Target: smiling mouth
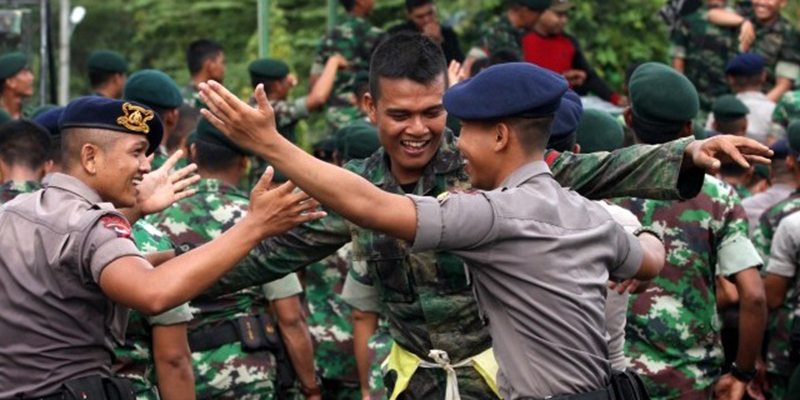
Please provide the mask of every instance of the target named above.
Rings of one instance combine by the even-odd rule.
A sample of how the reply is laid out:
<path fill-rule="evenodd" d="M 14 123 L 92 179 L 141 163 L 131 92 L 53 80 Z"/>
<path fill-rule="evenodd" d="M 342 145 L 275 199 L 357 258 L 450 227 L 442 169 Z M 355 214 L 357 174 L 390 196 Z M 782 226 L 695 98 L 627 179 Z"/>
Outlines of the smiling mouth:
<path fill-rule="evenodd" d="M 418 150 L 423 148 L 430 144 L 431 140 L 401 140 L 401 145 L 412 150 Z"/>

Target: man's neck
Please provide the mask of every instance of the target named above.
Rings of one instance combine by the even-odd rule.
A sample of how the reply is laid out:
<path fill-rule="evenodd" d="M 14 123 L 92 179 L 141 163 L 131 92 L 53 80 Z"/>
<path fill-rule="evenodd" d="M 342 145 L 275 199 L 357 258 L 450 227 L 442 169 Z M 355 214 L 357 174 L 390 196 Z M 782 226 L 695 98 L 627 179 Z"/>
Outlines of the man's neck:
<path fill-rule="evenodd" d="M 526 165 L 533 162 L 539 161 L 543 161 L 544 159 L 543 153 L 538 153 L 527 157 L 507 157 L 510 159 L 502 165 L 500 167 L 494 181 L 494 188 L 497 189 L 515 172 Z"/>
<path fill-rule="evenodd" d="M 100 95 L 104 97 L 115 99 L 118 97 L 118 91 L 113 89 L 108 86 L 104 86 L 95 89 L 95 92 Z"/>
<path fill-rule="evenodd" d="M 390 172 L 395 179 L 399 185 L 405 185 L 413 183 L 419 181 L 423 174 L 425 168 L 418 170 L 410 170 L 397 167 L 395 163 L 390 160 Z"/>
<path fill-rule="evenodd" d="M 235 187 L 239 184 L 242 175 L 240 173 L 232 171 L 229 172 L 225 171 L 221 172 L 217 171 L 212 172 L 205 169 L 200 168 L 197 172 L 203 179 L 208 180 L 210 179 L 222 181 L 224 184 Z"/>
<path fill-rule="evenodd" d="M 780 15 L 781 14 L 777 13 L 771 17 L 767 19 L 762 19 L 764 20 L 759 19 L 758 21 L 759 25 L 770 26 L 776 23 L 780 18 Z"/>
<path fill-rule="evenodd" d="M 208 75 L 202 72 L 192 77 L 191 81 L 194 86 L 197 87 L 201 83 L 206 82 L 211 79 Z"/>
<path fill-rule="evenodd" d="M 0 106 L 4 109 L 10 114 L 12 118 L 17 119 L 22 118 L 22 98 L 16 96 L 13 92 L 9 90 L 5 90 L 0 98 Z"/>
<path fill-rule="evenodd" d="M 43 171 L 33 171 L 27 168 L 17 167 L 11 167 L 11 169 L 5 172 L 3 176 L 5 182 L 12 181 L 16 182 L 33 181 L 40 181 L 43 176 Z"/>
<path fill-rule="evenodd" d="M 732 86 L 732 91 L 736 94 L 744 93 L 749 92 L 761 92 L 761 87 L 760 85 L 758 86 L 743 87 L 739 86 Z"/>
<path fill-rule="evenodd" d="M 533 32 L 534 32 L 540 36 L 546 38 L 548 38 L 556 35 L 552 34 L 549 34 L 544 31 L 539 24 L 536 24 L 533 28 Z"/>

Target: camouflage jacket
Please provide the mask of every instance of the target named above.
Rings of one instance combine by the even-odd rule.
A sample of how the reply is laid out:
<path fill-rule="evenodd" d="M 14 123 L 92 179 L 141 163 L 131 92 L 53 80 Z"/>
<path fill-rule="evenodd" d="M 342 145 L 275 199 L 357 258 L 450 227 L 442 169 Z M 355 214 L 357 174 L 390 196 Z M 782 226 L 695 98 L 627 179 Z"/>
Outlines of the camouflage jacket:
<path fill-rule="evenodd" d="M 21 194 L 34 192 L 42 188 L 42 184 L 38 181 L 9 181 L 0 185 L 0 205 L 4 204 L 12 200 Z"/>
<path fill-rule="evenodd" d="M 135 310 L 131 310 L 128 323 L 124 345 L 116 347 L 115 351 L 117 358 L 113 367 L 117 374 L 133 381 L 136 391 L 137 399 L 158 399 L 156 367 L 154 362 L 152 344 L 152 326 L 157 325 L 171 325 L 188 322 L 192 318 L 188 306 L 185 304 L 157 316 L 149 317 Z M 141 219 L 131 227 L 134 239 L 140 252 L 149 253 L 171 250 L 173 246 L 169 238 L 149 223 Z"/>
<path fill-rule="evenodd" d="M 762 258 L 763 262 L 767 263 L 769 259 L 772 242 L 773 237 L 781 221 L 786 217 L 800 210 L 800 191 L 796 191 L 787 198 L 769 208 L 760 216 L 758 225 L 752 233 L 752 240 Z"/>
<path fill-rule="evenodd" d="M 181 93 L 183 100 L 184 104 L 197 109 L 206 108 L 205 104 L 202 101 L 199 94 L 200 92 L 196 85 L 190 81 L 182 88 Z"/>
<path fill-rule="evenodd" d="M 746 269 L 760 265 L 761 261 L 754 247 L 747 237 L 748 224 L 741 201 L 732 187 L 713 177 L 706 176 L 701 193 L 694 199 L 682 202 L 638 199 L 618 199 L 616 203 L 637 215 L 643 226 L 651 228 L 663 235 L 667 262 L 663 270 L 644 292 L 631 296 L 627 319 L 625 352 L 631 361 L 631 367 L 643 377 L 649 393 L 654 398 L 676 398 L 697 391 L 708 391 L 721 372 L 724 360 L 720 335 L 720 324 L 716 309 L 715 279 L 718 273 L 728 277 Z"/>
<path fill-rule="evenodd" d="M 785 93 L 778 102 L 772 116 L 773 123 L 780 125 L 783 129 L 787 128 L 790 123 L 795 120 L 800 119 L 800 90 L 796 90 Z"/>
<path fill-rule="evenodd" d="M 765 64 L 768 75 L 767 83 L 765 90 L 770 90 L 774 85 L 777 77 L 786 77 L 797 82 L 800 74 L 800 36 L 792 23 L 783 17 L 781 17 L 771 25 L 764 25 L 751 16 L 755 27 L 756 38 L 750 51 L 762 55 L 765 59 Z"/>
<path fill-rule="evenodd" d="M 481 32 L 481 41 L 483 50 L 490 54 L 502 49 L 513 51 L 521 58 L 522 56 L 522 40 L 527 31 L 515 28 L 504 14 L 493 23 L 485 27 Z"/>
<path fill-rule="evenodd" d="M 447 254 L 423 253 L 409 254 L 407 243 L 352 225 L 332 212 L 325 219 L 305 224 L 281 236 L 265 241 L 249 255 L 259 259 L 261 265 L 235 269 L 223 277 L 208 293 L 225 293 L 269 281 L 333 254 L 346 243 L 353 241 L 354 265 L 366 279 L 374 280 L 383 298 L 393 337 L 401 345 L 425 359 L 430 349 L 446 350 L 454 363 L 491 346 L 488 332 L 478 317 L 478 309 L 461 260 Z M 702 185 L 702 173 L 690 173 L 677 183 L 684 150 L 691 139 L 684 139 L 662 146 L 635 146 L 613 153 L 601 153 L 584 155 L 547 153 L 547 161 L 559 182 L 587 196 L 601 198 L 635 195 L 660 198 L 693 197 Z M 443 192 L 469 188 L 469 180 L 451 132 L 446 131 L 440 149 L 424 171 L 414 192 L 419 195 L 436 196 Z M 388 159 L 382 148 L 369 158 L 348 164 L 348 168 L 385 190 L 395 193 L 404 193 L 390 173 Z"/>
<path fill-rule="evenodd" d="M 736 55 L 738 42 L 738 33 L 736 29 L 720 27 L 710 23 L 706 18 L 707 8 L 703 9 L 680 19 L 673 33 L 671 54 L 673 58 L 680 58 L 685 60 L 685 74 L 695 86 L 699 95 L 702 109 L 708 112 L 717 97 L 731 92 L 725 74 L 726 63 Z"/>

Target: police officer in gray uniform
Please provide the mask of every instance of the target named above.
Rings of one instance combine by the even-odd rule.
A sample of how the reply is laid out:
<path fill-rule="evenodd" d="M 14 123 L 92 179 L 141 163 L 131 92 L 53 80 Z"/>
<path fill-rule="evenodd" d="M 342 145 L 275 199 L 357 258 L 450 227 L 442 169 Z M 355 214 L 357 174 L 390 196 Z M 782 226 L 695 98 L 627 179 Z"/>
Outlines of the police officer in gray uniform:
<path fill-rule="evenodd" d="M 122 341 L 130 307 L 148 314 L 158 314 L 192 299 L 230 269 L 262 239 L 289 229 L 304 221 L 321 217 L 320 213 L 300 214 L 314 206 L 290 184 L 272 191 L 266 191 L 271 176 L 267 173 L 254 192 L 248 216 L 216 241 L 173 259 L 175 253 L 142 256 L 132 240 L 130 222 L 142 215 L 159 211 L 178 199 L 192 193 L 183 191 L 191 182 L 180 175 L 169 177 L 164 169 L 152 174 L 146 157 L 159 145 L 163 129 L 161 122 L 151 109 L 136 103 L 119 101 L 98 97 L 86 97 L 72 101 L 64 111 L 60 123 L 63 136 L 64 173 L 53 174 L 46 189 L 19 196 L 0 209 L 0 398 L 73 399 L 129 399 L 133 396 L 128 382 L 110 377 L 114 344 Z M 114 208 L 127 207 L 125 215 Z M 163 262 L 156 270 L 152 265 Z"/>
<path fill-rule="evenodd" d="M 611 393 L 604 309 L 608 276 L 618 280 L 631 278 L 648 279 L 657 275 L 664 263 L 664 247 L 656 237 L 641 230 L 638 238 L 624 231 L 602 207 L 560 187 L 542 160 L 554 115 L 568 86 L 563 77 L 525 62 L 493 66 L 470 80 L 451 88 L 444 96 L 444 108 L 463 122 L 459 149 L 467 161 L 473 187 L 492 191 L 443 195 L 438 199 L 384 193 L 353 173 L 322 164 L 280 138 L 276 130 L 262 129 L 246 133 L 229 127 L 245 120 L 236 110 L 211 95 L 209 105 L 217 117 L 204 113 L 236 139 L 254 141 L 249 144 L 323 203 L 358 225 L 413 242 L 413 251 L 442 250 L 456 253 L 466 261 L 474 278 L 478 301 L 488 321 L 499 366 L 498 385 L 504 398 L 515 399 L 584 394 L 580 399 L 608 399 L 616 395 Z M 265 97 L 257 91 L 260 112 L 269 115 Z M 204 89 L 204 96 L 223 92 Z"/>

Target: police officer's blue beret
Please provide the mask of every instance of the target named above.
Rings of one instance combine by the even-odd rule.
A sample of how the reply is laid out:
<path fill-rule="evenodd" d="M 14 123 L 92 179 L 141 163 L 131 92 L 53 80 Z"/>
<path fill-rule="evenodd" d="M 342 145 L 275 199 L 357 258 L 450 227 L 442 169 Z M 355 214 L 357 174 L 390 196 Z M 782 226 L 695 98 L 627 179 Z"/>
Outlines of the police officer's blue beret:
<path fill-rule="evenodd" d="M 765 65 L 765 61 L 762 56 L 754 53 L 744 53 L 738 55 L 728 62 L 725 71 L 727 75 L 750 76 L 759 75 L 764 71 Z"/>
<path fill-rule="evenodd" d="M 769 149 L 773 151 L 773 156 L 772 158 L 777 160 L 782 159 L 789 155 L 790 153 L 789 140 L 785 137 L 778 140 L 771 145 Z"/>
<path fill-rule="evenodd" d="M 556 112 L 552 128 L 551 139 L 559 139 L 573 134 L 577 131 L 583 111 L 582 102 L 579 95 L 572 90 L 568 90 L 562 98 L 560 106 Z"/>
<path fill-rule="evenodd" d="M 61 131 L 59 127 L 59 121 L 66 107 L 54 107 L 40 114 L 33 118 L 33 121 L 38 124 L 45 128 L 49 132 L 51 136 L 61 136 Z"/>
<path fill-rule="evenodd" d="M 562 96 L 568 89 L 568 83 L 562 76 L 532 64 L 519 62 L 494 65 L 484 70 L 474 77 L 456 85 L 444 94 L 443 105 L 450 115 L 463 120 L 481 120 L 517 116 L 522 116 L 534 118 L 554 115 L 560 104 Z"/>
<path fill-rule="evenodd" d="M 149 144 L 147 155 L 151 154 L 159 147 L 163 134 L 163 125 L 159 116 L 150 108 L 142 104 L 131 101 L 121 101 L 98 96 L 88 96 L 75 99 L 67 105 L 61 117 L 59 124 L 61 131 L 71 128 L 92 128 L 146 136 Z"/>

